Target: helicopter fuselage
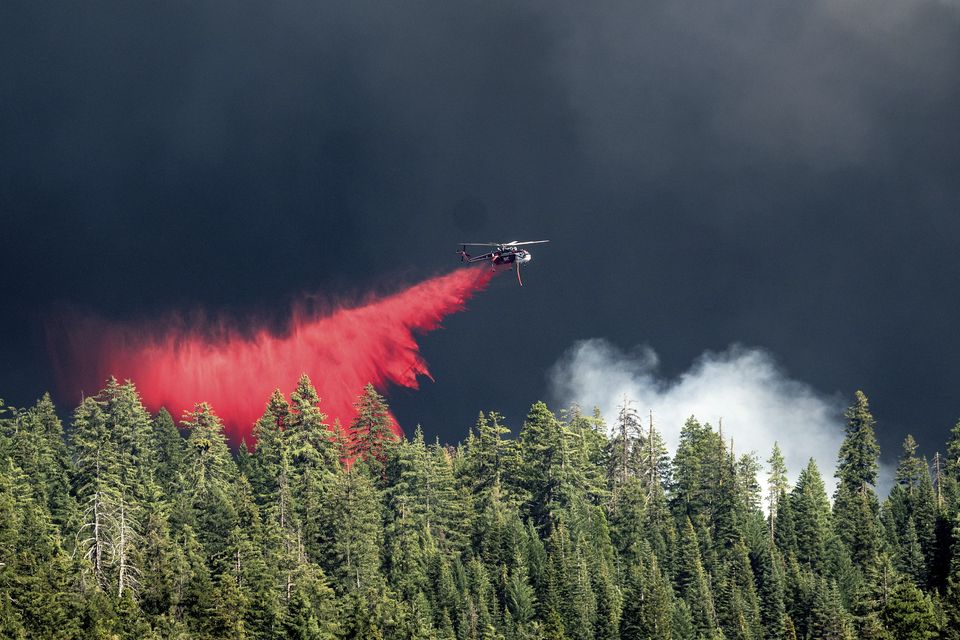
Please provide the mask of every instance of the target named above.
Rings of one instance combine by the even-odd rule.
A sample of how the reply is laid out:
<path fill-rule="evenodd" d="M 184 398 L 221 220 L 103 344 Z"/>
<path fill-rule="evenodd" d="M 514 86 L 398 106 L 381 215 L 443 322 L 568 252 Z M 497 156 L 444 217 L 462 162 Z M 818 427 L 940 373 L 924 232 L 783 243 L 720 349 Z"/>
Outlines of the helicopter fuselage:
<path fill-rule="evenodd" d="M 499 266 L 505 265 L 511 267 L 515 266 L 518 282 L 522 287 L 522 280 L 520 274 L 521 265 L 529 263 L 532 259 L 532 254 L 525 249 L 521 249 L 518 245 L 544 244 L 547 240 L 521 242 L 515 241 L 508 243 L 461 243 L 461 249 L 457 252 L 462 262 L 471 263 L 490 262 L 494 270 Z M 495 248 L 487 253 L 473 256 L 466 251 L 467 245 L 472 246 L 486 246 Z"/>
<path fill-rule="evenodd" d="M 532 260 L 532 256 L 528 251 L 522 250 L 517 251 L 513 251 L 493 252 L 491 255 L 492 262 L 496 265 L 517 263 L 524 264 L 528 263 Z"/>

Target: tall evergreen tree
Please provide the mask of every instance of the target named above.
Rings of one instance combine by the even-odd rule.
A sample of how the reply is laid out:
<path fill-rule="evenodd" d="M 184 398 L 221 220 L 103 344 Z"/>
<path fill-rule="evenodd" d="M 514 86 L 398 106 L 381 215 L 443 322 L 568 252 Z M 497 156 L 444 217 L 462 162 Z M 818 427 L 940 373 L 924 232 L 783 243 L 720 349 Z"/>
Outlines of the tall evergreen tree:
<path fill-rule="evenodd" d="M 662 574 L 655 555 L 647 548 L 638 558 L 638 562 L 628 568 L 625 583 L 624 607 L 620 628 L 621 638 L 673 638 L 673 622 L 674 596 L 669 583 Z"/>
<path fill-rule="evenodd" d="M 153 454 L 156 464 L 155 477 L 160 489 L 167 495 L 173 494 L 179 478 L 183 472 L 183 462 L 185 454 L 185 442 L 171 415 L 165 408 L 161 408 L 152 419 L 152 442 Z"/>
<path fill-rule="evenodd" d="M 825 550 L 831 518 L 830 507 L 822 478 L 815 462 L 811 457 L 806 468 L 801 472 L 790 498 L 790 508 L 792 515 L 797 547 L 797 559 L 815 571 L 822 570 L 825 560 Z"/>
<path fill-rule="evenodd" d="M 714 431 L 709 424 L 702 424 L 692 417 L 687 420 L 680 433 L 680 441 L 673 462 L 672 506 L 679 522 L 689 516 L 698 529 L 706 528 L 720 547 L 731 542 L 731 533 L 736 524 L 735 504 L 736 494 L 734 466 L 720 434 Z"/>
<path fill-rule="evenodd" d="M 609 441 L 606 457 L 608 464 L 608 482 L 614 493 L 620 490 L 629 478 L 635 478 L 642 475 L 640 453 L 643 447 L 643 426 L 641 418 L 628 399 L 624 398 L 619 408 L 617 418 L 612 437 Z"/>
<path fill-rule="evenodd" d="M 902 581 L 895 587 L 887 604 L 882 613 L 883 622 L 893 637 L 899 640 L 931 640 L 938 637 L 939 628 L 933 604 L 929 595 L 923 593 L 914 583 L 907 581 Z"/>
<path fill-rule="evenodd" d="M 768 495 L 767 499 L 769 528 L 771 540 L 775 538 L 776 532 L 776 522 L 780 499 L 789 491 L 786 462 L 777 442 L 775 441 L 771 456 L 767 461 L 769 468 L 769 472 L 767 477 Z"/>
<path fill-rule="evenodd" d="M 572 460 L 572 435 L 563 423 L 559 421 L 543 402 L 537 402 L 531 407 L 520 433 L 520 443 L 523 461 L 523 483 L 530 496 L 528 512 L 546 536 L 558 522 L 564 518 L 573 502 L 582 497 L 583 480 Z"/>
<path fill-rule="evenodd" d="M 877 478 L 880 450 L 874 432 L 875 423 L 866 397 L 862 391 L 856 391 L 854 404 L 849 407 L 844 414 L 847 420 L 846 435 L 840 449 L 836 476 L 839 480 L 834 499 L 834 524 L 837 535 L 848 547 L 856 564 L 867 566 L 880 551 L 881 539 L 879 520 L 879 505 L 874 489 Z"/>
<path fill-rule="evenodd" d="M 946 453 L 944 457 L 943 470 L 938 486 L 938 490 L 943 497 L 946 507 L 954 511 L 958 508 L 960 500 L 960 418 L 952 428 L 946 444 Z"/>
<path fill-rule="evenodd" d="M 75 534 L 77 553 L 87 561 L 86 567 L 93 581 L 83 583 L 86 588 L 99 588 L 113 591 L 113 559 L 115 552 L 122 489 L 120 479 L 120 463 L 116 444 L 113 440 L 100 402 L 95 397 L 86 397 L 74 413 L 71 443 L 74 459 L 73 487 L 82 511 L 80 525 Z"/>
<path fill-rule="evenodd" d="M 651 502 L 657 495 L 663 495 L 671 483 L 671 462 L 666 445 L 662 436 L 654 424 L 652 410 L 648 416 L 648 424 L 641 440 L 637 457 L 640 473 L 641 483 L 648 498 Z"/>
<path fill-rule="evenodd" d="M 381 498 L 372 478 L 373 474 L 363 469 L 364 461 L 358 461 L 350 470 L 337 474 L 323 505 L 326 515 L 324 520 L 329 528 L 325 535 L 326 544 L 325 572 L 332 578 L 334 587 L 341 593 L 348 591 L 362 592 L 370 588 L 379 588 L 382 584 L 380 569 L 380 550 L 382 542 L 382 525 Z"/>
<path fill-rule="evenodd" d="M 675 585 L 677 595 L 684 600 L 690 613 L 690 619 L 694 628 L 702 637 L 713 638 L 717 631 L 713 594 L 709 585 L 709 578 L 703 566 L 697 535 L 689 518 L 685 518 L 678 543 Z"/>
<path fill-rule="evenodd" d="M 381 488 L 385 479 L 387 454 L 388 447 L 397 440 L 392 428 L 392 420 L 385 399 L 368 383 L 355 404 L 357 414 L 350 426 L 349 435 L 352 456 L 366 461 L 365 469 L 370 472 Z"/>
<path fill-rule="evenodd" d="M 571 463 L 576 466 L 576 475 L 583 479 L 586 499 L 593 504 L 600 504 L 607 494 L 607 478 L 603 470 L 607 463 L 607 447 L 606 426 L 598 412 L 593 416 L 584 415 L 579 406 L 575 405 L 561 415 L 571 435 Z"/>
<path fill-rule="evenodd" d="M 756 584 L 760 619 L 762 630 L 762 637 L 768 640 L 785 640 L 787 635 L 783 560 L 777 548 L 769 538 L 759 539 L 759 536 L 753 536 L 749 557 Z"/>
<path fill-rule="evenodd" d="M 223 424 L 208 403 L 198 403 L 193 410 L 184 414 L 182 424 L 188 431 L 187 446 L 184 458 L 186 483 L 192 490 L 194 497 L 200 497 L 211 491 L 223 491 L 237 474 L 223 431 Z"/>
<path fill-rule="evenodd" d="M 45 504 L 58 527 L 69 528 L 77 525 L 77 505 L 70 493 L 70 461 L 64 437 L 63 427 L 49 394 L 44 394 L 32 408 L 25 410 L 13 410 L 6 432 L 10 457 L 26 476 L 33 480 L 30 486 L 35 501 Z"/>
<path fill-rule="evenodd" d="M 854 492 L 864 493 L 875 486 L 879 465 L 880 449 L 875 436 L 875 421 L 870 411 L 868 401 L 864 393 L 858 390 L 855 395 L 855 402 L 844 413 L 847 422 L 845 439 L 841 445 L 836 475 L 842 485 Z"/>
<path fill-rule="evenodd" d="M 285 416 L 282 412 L 282 404 L 278 409 L 278 414 L 275 419 L 280 418 L 289 453 L 294 474 L 299 481 L 299 476 L 310 471 L 322 471 L 331 472 L 340 464 L 332 438 L 330 427 L 326 422 L 326 415 L 319 409 L 320 399 L 308 376 L 304 373 L 299 379 L 296 388 L 291 394 L 291 404 Z M 377 394 L 368 384 L 365 395 L 372 391 Z M 268 411 L 275 401 L 271 399 Z M 376 400 L 371 397 L 370 401 Z"/>
<path fill-rule="evenodd" d="M 184 413 L 182 424 L 188 431 L 184 464 L 184 480 L 187 497 L 195 519 L 197 536 L 203 545 L 206 554 L 212 557 L 222 557 L 229 553 L 228 542 L 237 520 L 237 515 L 230 496 L 230 488 L 237 475 L 237 469 L 229 450 L 221 421 L 208 403 L 198 403 L 192 411 Z"/>
<path fill-rule="evenodd" d="M 823 640 L 853 640 L 854 634 L 849 617 L 842 604 L 839 592 L 836 585 L 828 583 L 825 578 L 820 578 L 816 583 L 811 613 L 811 636 Z"/>

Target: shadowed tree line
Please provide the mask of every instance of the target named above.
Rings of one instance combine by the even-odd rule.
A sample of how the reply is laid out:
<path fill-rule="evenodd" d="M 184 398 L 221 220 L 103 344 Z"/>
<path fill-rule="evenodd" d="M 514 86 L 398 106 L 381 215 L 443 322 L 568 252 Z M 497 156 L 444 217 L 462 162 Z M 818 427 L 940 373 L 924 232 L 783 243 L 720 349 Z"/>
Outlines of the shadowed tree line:
<path fill-rule="evenodd" d="M 65 430 L 48 395 L 27 409 L 0 406 L 0 638 L 355 638 L 472 640 L 749 639 L 960 638 L 960 547 L 956 542 L 960 494 L 960 423 L 932 464 L 918 457 L 915 439 L 906 437 L 891 494 L 881 502 L 876 493 L 879 452 L 867 399 L 860 391 L 846 413 L 846 435 L 838 455 L 836 492 L 829 500 L 821 473 L 812 459 L 791 486 L 782 453 L 776 446 L 763 466 L 754 454 L 735 455 L 719 431 L 690 417 L 672 460 L 658 431 L 624 404 L 612 425 L 575 407 L 555 415 L 541 401 L 532 406 L 514 439 L 498 413 L 483 414 L 457 447 L 426 443 L 419 427 L 408 441 L 392 435 L 386 401 L 369 385 L 357 401 L 358 416 L 350 425 L 328 424 L 316 392 L 305 375 L 289 398 L 276 390 L 254 429 L 258 447 L 230 452 L 219 419 L 208 404 L 199 404 L 176 424 L 168 412 L 147 413 L 133 384 L 110 380 L 98 395 L 84 399 Z"/>

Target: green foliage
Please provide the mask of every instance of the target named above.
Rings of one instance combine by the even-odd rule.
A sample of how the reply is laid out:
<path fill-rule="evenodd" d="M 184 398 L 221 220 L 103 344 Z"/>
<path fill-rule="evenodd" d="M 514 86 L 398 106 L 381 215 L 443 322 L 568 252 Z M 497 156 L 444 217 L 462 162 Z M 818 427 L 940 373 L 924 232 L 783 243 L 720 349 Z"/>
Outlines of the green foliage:
<path fill-rule="evenodd" d="M 768 490 L 767 503 L 771 537 L 775 537 L 776 521 L 780 505 L 781 497 L 789 491 L 786 462 L 778 445 L 775 441 L 771 456 L 767 461 L 769 468 L 769 473 L 767 478 Z"/>
<path fill-rule="evenodd" d="M 878 470 L 880 449 L 875 437 L 875 421 L 870 411 L 868 401 L 864 393 L 858 390 L 855 395 L 855 402 L 843 413 L 847 421 L 846 436 L 841 446 L 836 474 L 842 486 L 846 486 L 853 491 L 864 491 L 868 486 L 873 487 L 876 483 Z"/>
<path fill-rule="evenodd" d="M 148 415 L 132 382 L 107 381 L 104 390 L 80 403 L 65 434 L 49 395 L 27 410 L 0 406 L 0 638 L 290 638 L 324 640 L 347 638 L 489 640 L 741 639 L 956 638 L 960 623 L 960 559 L 957 555 L 955 498 L 950 483 L 960 479 L 956 464 L 947 459 L 936 487 L 912 437 L 905 440 L 893 490 L 882 506 L 874 491 L 878 454 L 869 407 L 860 392 L 850 410 L 832 508 L 817 466 L 811 459 L 791 489 L 779 446 L 769 459 L 766 519 L 760 509 L 759 464 L 752 454 L 737 456 L 719 432 L 691 417 L 683 427 L 676 457 L 671 463 L 658 431 L 624 409 L 609 434 L 600 415 L 587 416 L 575 407 L 557 416 L 543 403 L 533 404 L 515 441 L 497 412 L 482 413 L 464 442 L 455 447 L 426 443 L 419 427 L 409 440 L 393 436 L 387 403 L 370 385 L 363 391 L 349 435 L 328 424 L 309 378 L 302 376 L 289 400 L 276 390 L 255 427 L 256 449 L 231 452 L 213 408 L 201 403 L 183 417 L 184 437 L 166 411 Z M 951 456 L 960 448 L 960 426 L 946 447 Z"/>
<path fill-rule="evenodd" d="M 569 515 L 569 509 L 575 501 L 583 497 L 583 479 L 581 471 L 573 462 L 575 436 L 566 424 L 557 419 L 543 402 L 537 402 L 531 407 L 519 435 L 522 461 L 522 486 L 529 496 L 525 511 L 533 520 L 544 536 L 549 535 L 554 527 Z"/>
<path fill-rule="evenodd" d="M 853 629 L 849 615 L 844 608 L 836 584 L 830 583 L 824 578 L 820 578 L 816 583 L 810 617 L 811 621 L 810 629 L 812 637 L 827 640 L 853 640 L 854 636 Z"/>
<path fill-rule="evenodd" d="M 361 459 L 366 463 L 363 467 L 380 485 L 385 478 L 388 447 L 397 439 L 391 428 L 392 420 L 384 398 L 375 390 L 372 384 L 367 384 L 363 393 L 355 404 L 357 415 L 352 422 L 349 429 L 349 438 L 352 444 L 350 452 L 353 457 Z"/>
<path fill-rule="evenodd" d="M 796 554 L 798 561 L 815 571 L 821 570 L 825 564 L 826 546 L 831 519 L 830 505 L 825 490 L 823 481 L 815 462 L 811 457 L 806 468 L 801 472 L 796 485 L 791 494 L 789 502 L 796 542 Z"/>
<path fill-rule="evenodd" d="M 916 585 L 909 581 L 902 581 L 894 589 L 889 600 L 882 613 L 883 622 L 893 637 L 899 640 L 927 640 L 938 637 L 938 625 L 933 605 L 929 594 L 924 594 Z"/>
<path fill-rule="evenodd" d="M 854 563 L 861 566 L 868 566 L 881 550 L 882 536 L 879 514 L 880 508 L 874 488 L 878 474 L 880 449 L 874 433 L 875 421 L 870 411 L 867 399 L 862 391 L 857 391 L 854 403 L 844 413 L 847 420 L 846 435 L 840 449 L 836 476 L 839 480 L 834 499 L 834 526 L 838 537 L 848 548 Z"/>

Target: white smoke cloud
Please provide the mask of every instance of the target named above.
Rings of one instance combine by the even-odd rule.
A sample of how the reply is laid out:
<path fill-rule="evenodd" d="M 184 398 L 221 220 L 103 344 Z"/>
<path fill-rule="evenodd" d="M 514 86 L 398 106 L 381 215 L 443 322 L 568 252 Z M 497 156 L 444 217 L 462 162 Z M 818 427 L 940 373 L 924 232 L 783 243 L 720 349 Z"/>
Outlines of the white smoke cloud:
<path fill-rule="evenodd" d="M 549 378 L 552 395 L 563 407 L 575 402 L 586 409 L 599 407 L 608 423 L 612 423 L 625 396 L 642 415 L 652 410 L 655 425 L 663 435 L 672 454 L 676 451 L 682 425 L 691 414 L 717 428 L 721 418 L 725 439 L 733 438 L 737 453 L 755 452 L 765 467 L 760 479 L 765 486 L 767 461 L 775 441 L 779 443 L 787 462 L 791 484 L 811 457 L 815 459 L 831 496 L 835 485 L 833 476 L 844 427 L 842 398 L 820 393 L 805 383 L 789 378 L 767 351 L 735 345 L 722 352 L 706 352 L 699 357 L 688 370 L 674 379 L 666 379 L 659 372 L 659 357 L 650 347 L 642 347 L 627 353 L 602 338 L 576 342 L 551 369 Z"/>

